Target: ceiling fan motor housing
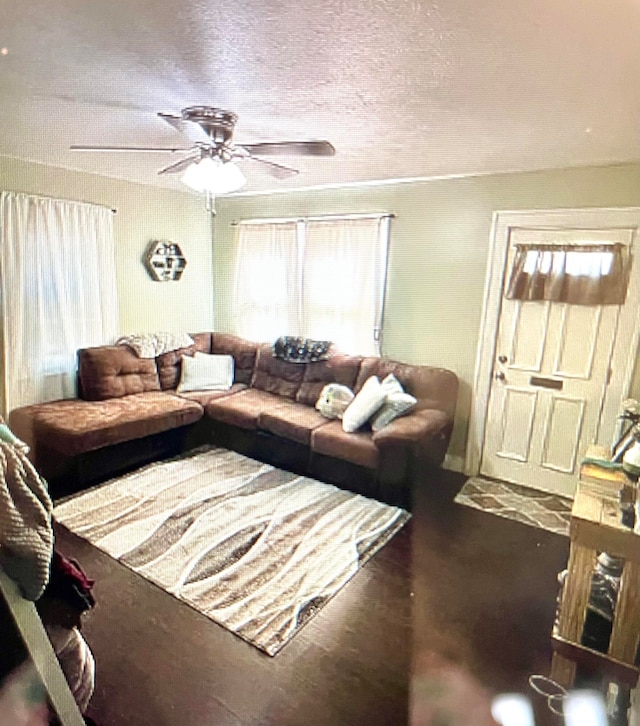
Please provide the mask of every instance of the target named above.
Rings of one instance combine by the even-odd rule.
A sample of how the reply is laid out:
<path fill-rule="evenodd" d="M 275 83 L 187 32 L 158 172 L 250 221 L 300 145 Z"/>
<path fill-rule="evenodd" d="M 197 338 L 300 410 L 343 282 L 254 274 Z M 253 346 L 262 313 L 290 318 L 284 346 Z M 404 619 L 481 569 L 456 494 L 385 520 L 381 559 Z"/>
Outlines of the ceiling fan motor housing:
<path fill-rule="evenodd" d="M 195 122 L 200 125 L 212 140 L 215 144 L 226 144 L 230 142 L 233 134 L 234 128 L 238 118 L 236 114 L 219 108 L 204 106 L 193 106 L 182 109 L 181 113 L 183 120 Z"/>
<path fill-rule="evenodd" d="M 331 156 L 335 155 L 335 148 L 327 141 L 316 140 L 304 141 L 285 141 L 263 142 L 234 145 L 232 139 L 238 117 L 235 113 L 212 106 L 197 105 L 183 108 L 179 115 L 159 112 L 159 117 L 192 142 L 192 146 L 188 148 L 120 146 L 83 146 L 75 145 L 70 148 L 88 151 L 102 151 L 165 152 L 185 152 L 187 156 L 159 170 L 158 174 L 178 173 L 203 160 L 210 159 L 215 162 L 220 161 L 224 164 L 235 159 L 250 159 L 261 164 L 275 178 L 284 179 L 297 174 L 298 170 L 292 167 L 262 158 L 263 155 Z"/>

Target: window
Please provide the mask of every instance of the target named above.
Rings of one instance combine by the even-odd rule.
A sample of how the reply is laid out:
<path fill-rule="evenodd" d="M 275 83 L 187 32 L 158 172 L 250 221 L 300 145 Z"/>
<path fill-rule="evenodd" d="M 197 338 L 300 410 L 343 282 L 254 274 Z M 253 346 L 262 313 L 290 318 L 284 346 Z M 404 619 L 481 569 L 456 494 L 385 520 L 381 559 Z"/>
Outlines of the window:
<path fill-rule="evenodd" d="M 0 326 L 3 344 L 4 389 L 2 393 L 4 414 L 18 406 L 55 399 L 74 397 L 76 353 L 79 347 L 102 344 L 116 336 L 118 320 L 111 210 L 93 205 L 6 192 L 0 193 Z"/>
<path fill-rule="evenodd" d="M 321 218 L 295 221 L 273 222 L 244 222 L 239 224 L 234 292 L 234 326 L 236 334 L 255 340 L 272 341 L 282 335 L 301 336 L 332 341 L 340 350 L 368 355 L 379 354 L 384 297 L 389 231 L 389 215 L 370 217 Z"/>
<path fill-rule="evenodd" d="M 628 248 L 622 244 L 536 245 L 517 244 L 511 275 L 506 294 L 506 298 L 526 301 L 539 300 L 548 300 L 582 305 L 623 304 L 626 296 L 628 272 Z"/>

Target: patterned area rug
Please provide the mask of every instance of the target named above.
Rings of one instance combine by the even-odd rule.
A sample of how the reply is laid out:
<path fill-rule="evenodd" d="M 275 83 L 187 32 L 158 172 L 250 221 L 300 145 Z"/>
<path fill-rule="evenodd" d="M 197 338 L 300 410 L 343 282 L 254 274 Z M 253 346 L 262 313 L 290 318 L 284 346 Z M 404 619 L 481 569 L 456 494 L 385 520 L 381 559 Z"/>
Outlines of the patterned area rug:
<path fill-rule="evenodd" d="M 210 447 L 184 457 L 151 465 L 63 501 L 54 508 L 56 521 L 271 656 L 276 654 L 292 637 L 411 517 L 406 511 L 282 470 L 220 448 Z"/>
<path fill-rule="evenodd" d="M 571 499 L 506 482 L 472 477 L 465 484 L 455 498 L 455 502 L 506 518 L 568 536 L 570 515 L 572 504 Z"/>

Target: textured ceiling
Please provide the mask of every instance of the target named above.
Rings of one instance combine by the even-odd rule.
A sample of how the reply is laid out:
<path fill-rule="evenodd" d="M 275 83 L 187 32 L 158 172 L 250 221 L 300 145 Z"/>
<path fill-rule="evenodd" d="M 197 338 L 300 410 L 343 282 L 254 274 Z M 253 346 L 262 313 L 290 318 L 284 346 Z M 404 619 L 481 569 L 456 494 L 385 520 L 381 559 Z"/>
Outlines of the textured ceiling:
<path fill-rule="evenodd" d="M 156 176 L 157 169 L 177 159 L 169 154 L 99 154 L 68 150 L 70 144 L 180 145 L 181 136 L 156 116 L 156 112 L 179 112 L 185 105 L 208 104 L 233 110 L 239 115 L 235 141 L 327 138 L 336 146 L 336 157 L 310 159 L 278 158 L 302 170 L 293 180 L 275 181 L 252 162 L 243 162 L 249 191 L 373 180 L 511 171 L 640 160 L 640 0 L 204 0 L 114 0 L 107 2 L 80 0 L 0 0 L 0 154 L 150 184 L 180 188 L 178 176 Z"/>

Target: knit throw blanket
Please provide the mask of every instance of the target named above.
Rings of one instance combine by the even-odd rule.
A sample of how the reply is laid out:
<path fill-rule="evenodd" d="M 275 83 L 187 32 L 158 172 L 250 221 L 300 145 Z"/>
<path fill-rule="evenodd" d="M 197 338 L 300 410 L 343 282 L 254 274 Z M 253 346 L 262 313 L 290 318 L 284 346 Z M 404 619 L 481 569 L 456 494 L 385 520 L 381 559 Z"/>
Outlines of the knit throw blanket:
<path fill-rule="evenodd" d="M 48 582 L 53 548 L 53 533 L 51 520 L 52 504 L 45 481 L 41 478 L 23 451 L 0 440 L 0 564 L 10 578 L 18 583 L 25 598 L 35 601 L 41 596 Z"/>
<path fill-rule="evenodd" d="M 194 344 L 194 340 L 188 334 L 184 333 L 158 332 L 160 333 L 148 333 L 134 334 L 120 337 L 116 342 L 116 345 L 125 345 L 131 348 L 140 358 L 151 359 L 165 353 L 188 347 Z"/>

